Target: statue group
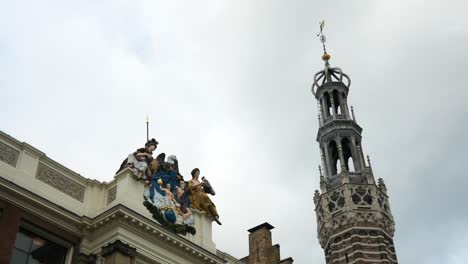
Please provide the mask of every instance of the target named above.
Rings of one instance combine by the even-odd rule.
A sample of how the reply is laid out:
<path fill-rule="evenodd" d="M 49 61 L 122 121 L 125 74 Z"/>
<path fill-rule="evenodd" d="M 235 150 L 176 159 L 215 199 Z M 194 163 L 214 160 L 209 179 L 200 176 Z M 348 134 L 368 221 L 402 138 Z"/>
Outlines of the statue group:
<path fill-rule="evenodd" d="M 204 212 L 220 225 L 219 216 L 217 212 L 216 207 L 207 194 L 215 195 L 215 192 L 209 181 L 204 177 L 200 178 L 200 169 L 194 168 L 191 172 L 191 179 L 187 182 L 179 171 L 178 161 L 176 155 L 171 155 L 166 158 L 165 153 L 161 153 L 155 158 L 153 158 L 153 152 L 158 147 L 158 142 L 154 138 L 147 141 L 144 148 L 139 148 L 125 159 L 117 172 L 126 168 L 130 169 L 138 180 L 144 181 L 145 189 L 143 194 L 145 206 L 153 213 L 153 217 L 164 225 L 172 226 L 174 231 L 182 233 L 189 232 L 194 233 L 194 218 L 192 212 L 192 208 Z"/>

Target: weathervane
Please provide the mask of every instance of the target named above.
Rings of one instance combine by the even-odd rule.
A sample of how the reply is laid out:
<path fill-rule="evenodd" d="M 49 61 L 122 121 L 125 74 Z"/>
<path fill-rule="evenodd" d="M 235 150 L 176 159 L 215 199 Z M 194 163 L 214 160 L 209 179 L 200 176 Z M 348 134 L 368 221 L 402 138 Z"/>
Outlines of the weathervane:
<path fill-rule="evenodd" d="M 323 29 L 325 25 L 325 21 L 323 20 L 319 22 L 320 28 L 320 32 L 316 35 L 319 37 L 323 47 L 324 55 L 322 57 L 323 60 L 327 62 L 330 58 L 330 55 L 328 54 L 327 53 L 325 44 L 326 40 L 326 38 L 324 34 L 323 33 Z"/>
<path fill-rule="evenodd" d="M 324 54 L 327 54 L 325 45 L 326 39 L 325 35 L 323 33 L 323 29 L 325 25 L 325 21 L 323 20 L 319 22 L 320 28 L 320 32 L 316 35 L 321 38 L 320 39 L 320 40 L 323 46 Z"/>

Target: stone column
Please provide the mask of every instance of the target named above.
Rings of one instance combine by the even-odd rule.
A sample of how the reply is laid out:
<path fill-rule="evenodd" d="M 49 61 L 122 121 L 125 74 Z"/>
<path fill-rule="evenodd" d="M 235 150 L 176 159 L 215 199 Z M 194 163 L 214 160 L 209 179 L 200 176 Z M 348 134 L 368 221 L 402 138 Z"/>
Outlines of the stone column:
<path fill-rule="evenodd" d="M 353 106 L 351 106 L 351 111 L 352 119 L 356 122 L 357 122 L 355 116 L 353 108 Z"/>
<path fill-rule="evenodd" d="M 337 140 L 337 144 L 339 157 L 341 165 L 341 170 L 346 170 L 345 163 L 345 161 L 342 147 L 341 142 L 341 138 L 338 137 Z"/>
<path fill-rule="evenodd" d="M 322 102 L 324 117 L 324 122 L 325 120 L 329 115 L 328 108 L 329 108 L 328 103 L 324 95 L 322 97 Z"/>
<path fill-rule="evenodd" d="M 362 167 L 362 170 L 364 170 L 366 166 L 364 159 L 364 157 L 361 145 L 357 145 L 357 149 L 359 156 Z"/>
<path fill-rule="evenodd" d="M 331 158 L 329 154 L 328 148 L 328 144 L 326 143 L 324 143 L 325 158 L 326 168 L 328 172 L 327 176 L 331 176 L 332 172 L 331 167 L 330 161 L 331 163 Z"/>
<path fill-rule="evenodd" d="M 358 151 L 358 147 L 356 144 L 355 138 L 353 134 L 351 137 L 351 139 L 353 148 L 352 149 L 352 154 L 354 166 L 356 171 L 361 171 L 362 169 L 361 160 L 360 155 Z"/>
<path fill-rule="evenodd" d="M 135 264 L 136 248 L 131 247 L 127 244 L 125 244 L 119 240 L 117 240 L 112 243 L 108 244 L 108 245 L 103 247 L 101 253 L 101 257 L 105 259 L 105 264 Z"/>
<path fill-rule="evenodd" d="M 329 176 L 330 174 L 330 172 L 328 170 L 327 163 L 326 165 L 324 154 L 322 150 L 322 148 L 320 148 L 321 163 L 323 168 L 324 168 L 325 172 L 325 176 Z"/>
<path fill-rule="evenodd" d="M 346 95 L 344 98 L 342 94 L 341 94 L 343 102 L 344 110 L 345 111 L 342 111 L 346 116 L 347 119 L 351 119 L 349 110 L 348 108 Z"/>
<path fill-rule="evenodd" d="M 336 112 L 334 99 L 332 94 L 330 97 L 330 99 L 332 107 L 332 111 L 333 119 L 336 119 Z"/>
<path fill-rule="evenodd" d="M 7 205 L 6 207 L 0 210 L 0 226 L 1 230 L 0 235 L 0 264 L 5 264 L 10 263 L 12 252 L 16 239 L 16 235 L 19 229 L 20 225 L 21 217 L 21 213 L 20 209 L 11 205 Z"/>
<path fill-rule="evenodd" d="M 319 122 L 321 126 L 323 125 L 326 117 L 323 105 L 322 99 L 320 99 L 318 100 L 319 112 L 320 113 L 319 116 L 320 122 Z"/>

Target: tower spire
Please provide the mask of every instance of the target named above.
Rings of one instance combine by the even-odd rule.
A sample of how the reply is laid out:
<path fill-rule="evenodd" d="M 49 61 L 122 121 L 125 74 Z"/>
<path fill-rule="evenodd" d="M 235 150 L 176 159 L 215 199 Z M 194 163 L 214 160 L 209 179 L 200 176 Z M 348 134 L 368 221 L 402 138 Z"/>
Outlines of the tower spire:
<path fill-rule="evenodd" d="M 316 35 L 319 37 L 322 44 L 323 49 L 323 53 L 322 58 L 325 62 L 325 66 L 328 67 L 329 65 L 328 60 L 329 60 L 331 56 L 327 53 L 326 48 L 325 42 L 326 44 L 326 38 L 324 34 L 323 35 L 323 30 L 325 25 L 325 21 L 323 20 L 319 22 L 320 32 Z"/>
<path fill-rule="evenodd" d="M 316 96 L 317 89 L 321 86 L 326 83 L 336 82 L 343 82 L 343 77 L 345 80 L 344 84 L 349 88 L 351 82 L 349 77 L 341 71 L 341 69 L 337 67 L 330 67 L 329 61 L 331 57 L 327 52 L 325 42 L 326 44 L 326 38 L 323 31 L 325 25 L 325 21 L 323 19 L 319 24 L 320 31 L 317 35 L 322 43 L 323 51 L 322 59 L 325 63 L 325 68 L 321 71 L 317 72 L 314 77 L 314 82 L 311 89 L 312 93 Z"/>
<path fill-rule="evenodd" d="M 317 228 L 319 241 L 325 252 L 326 263 L 357 263 L 363 260 L 374 263 L 376 262 L 397 263 L 395 249 L 393 244 L 394 222 L 390 209 L 386 189 L 383 184 L 376 185 L 369 158 L 367 167 L 362 147 L 362 129 L 357 123 L 353 107 L 349 112 L 347 99 L 350 89 L 350 79 L 339 67 L 331 67 L 329 63 L 330 56 L 327 52 L 325 44 L 326 40 L 323 30 L 326 22 L 321 21 L 319 35 L 323 50 L 322 60 L 326 63 L 324 69 L 316 73 L 311 90 L 318 102 L 319 116 L 319 127 L 316 140 L 319 144 L 323 169 L 319 165 L 320 187 L 321 192 L 315 192 L 314 201 L 317 218 Z"/>

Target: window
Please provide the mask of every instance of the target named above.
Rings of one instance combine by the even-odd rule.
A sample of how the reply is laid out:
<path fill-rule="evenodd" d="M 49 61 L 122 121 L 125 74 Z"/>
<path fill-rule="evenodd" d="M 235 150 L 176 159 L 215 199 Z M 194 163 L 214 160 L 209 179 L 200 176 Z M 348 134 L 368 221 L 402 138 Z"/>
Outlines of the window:
<path fill-rule="evenodd" d="M 20 228 L 16 236 L 15 245 L 13 249 L 12 256 L 10 264 L 64 264 L 67 252 L 67 249 L 33 233 L 27 230 Z"/>

